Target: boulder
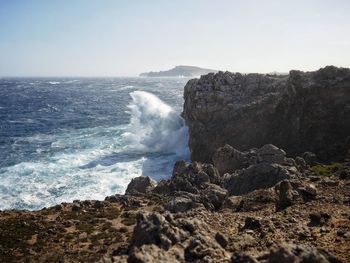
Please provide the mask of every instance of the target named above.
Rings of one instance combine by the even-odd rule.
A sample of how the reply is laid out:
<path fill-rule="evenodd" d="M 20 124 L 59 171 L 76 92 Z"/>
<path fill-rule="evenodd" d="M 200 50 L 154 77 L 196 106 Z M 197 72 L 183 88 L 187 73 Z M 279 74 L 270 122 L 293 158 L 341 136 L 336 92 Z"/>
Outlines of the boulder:
<path fill-rule="evenodd" d="M 277 210 L 282 210 L 292 205 L 293 203 L 293 188 L 289 180 L 283 180 L 279 185 L 279 196 L 277 206 L 276 205 Z"/>
<path fill-rule="evenodd" d="M 195 194 L 198 194 L 201 189 L 205 189 L 209 183 L 216 184 L 220 184 L 222 179 L 217 169 L 211 164 L 204 164 L 196 162 L 188 164 L 183 161 L 179 161 L 175 163 L 172 176 L 169 180 L 164 180 L 158 183 L 157 187 L 155 187 L 154 192 L 159 194 L 170 195 L 177 191 L 182 191 Z"/>
<path fill-rule="evenodd" d="M 221 175 L 222 175 L 226 173 L 233 173 L 236 169 L 240 169 L 246 167 L 247 165 L 247 158 L 244 153 L 239 151 L 235 149 L 231 146 L 227 144 L 226 145 L 217 149 L 214 154 L 212 158 L 212 160 L 214 165 L 218 170 Z"/>
<path fill-rule="evenodd" d="M 222 205 L 227 195 L 228 191 L 225 189 L 220 187 L 220 186 L 214 184 L 210 184 L 201 192 L 202 200 L 202 201 L 205 207 L 211 209 L 219 209 Z"/>
<path fill-rule="evenodd" d="M 258 164 L 249 166 L 249 167 L 238 172 L 230 175 L 226 175 L 224 179 L 223 185 L 228 191 L 230 195 L 241 195 L 259 189 L 268 188 L 273 186 L 277 183 L 285 179 L 291 178 L 292 175 L 296 172 L 278 164 L 272 164 L 263 162 Z"/>
<path fill-rule="evenodd" d="M 134 178 L 131 181 L 128 185 L 125 193 L 127 194 L 140 193 L 145 193 L 149 192 L 155 188 L 156 184 L 156 183 L 154 180 L 147 176 L 142 176 Z"/>
<path fill-rule="evenodd" d="M 301 186 L 296 189 L 298 192 L 303 198 L 306 201 L 312 200 L 316 198 L 317 194 L 317 189 L 314 184 L 304 184 L 306 185 Z"/>
<path fill-rule="evenodd" d="M 263 162 L 280 164 L 284 164 L 286 161 L 286 152 L 271 144 L 267 144 L 257 150 L 258 158 L 258 162 Z"/>
<path fill-rule="evenodd" d="M 177 192 L 176 195 L 178 196 L 173 196 L 169 202 L 165 205 L 165 209 L 173 213 L 176 213 L 185 212 L 191 209 L 202 207 L 203 207 L 202 203 L 200 201 L 200 196 L 198 195 L 188 193 L 184 192 Z"/>

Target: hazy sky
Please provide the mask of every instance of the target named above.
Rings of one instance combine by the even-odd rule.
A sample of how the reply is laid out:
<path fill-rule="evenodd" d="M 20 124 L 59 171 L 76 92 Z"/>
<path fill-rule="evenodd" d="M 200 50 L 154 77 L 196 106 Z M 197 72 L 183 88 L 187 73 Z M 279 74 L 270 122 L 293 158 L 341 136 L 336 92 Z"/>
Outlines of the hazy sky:
<path fill-rule="evenodd" d="M 276 71 L 285 72 L 291 69 L 313 70 L 331 64 L 350 68 L 350 0 L 344 0 L 217 0 L 213 1 L 203 0 L 110 0 L 21 0 L 0 0 L 0 76 L 132 76 L 144 71 L 167 69 L 176 65 L 194 65 L 217 69 L 246 72 L 267 72 Z"/>

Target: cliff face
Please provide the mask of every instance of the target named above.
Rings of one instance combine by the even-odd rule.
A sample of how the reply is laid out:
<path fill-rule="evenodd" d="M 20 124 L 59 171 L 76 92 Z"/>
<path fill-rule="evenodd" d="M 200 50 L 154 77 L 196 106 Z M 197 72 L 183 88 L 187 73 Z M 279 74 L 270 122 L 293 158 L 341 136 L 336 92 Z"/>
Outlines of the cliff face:
<path fill-rule="evenodd" d="M 259 147 L 270 142 L 284 149 L 294 155 L 307 151 L 315 152 L 321 160 L 344 156 L 346 152 L 350 147 L 350 69 L 329 66 L 314 72 L 291 71 L 288 76 L 280 76 L 256 74 L 243 75 L 239 73 L 221 72 L 215 74 L 211 73 L 200 78 L 191 80 L 186 84 L 184 92 L 184 108 L 183 115 L 189 128 L 190 136 L 189 146 L 191 151 L 192 160 L 198 161 L 211 162 L 214 151 L 219 147 L 229 144 L 240 150 L 246 150 L 253 147 Z"/>

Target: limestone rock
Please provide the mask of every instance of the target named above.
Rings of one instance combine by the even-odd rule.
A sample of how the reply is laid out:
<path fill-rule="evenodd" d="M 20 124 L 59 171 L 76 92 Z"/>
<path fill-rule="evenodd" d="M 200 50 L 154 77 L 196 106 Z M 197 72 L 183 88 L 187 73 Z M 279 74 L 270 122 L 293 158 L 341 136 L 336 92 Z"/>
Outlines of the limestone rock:
<path fill-rule="evenodd" d="M 205 75 L 198 79 L 191 80 L 186 84 L 184 92 L 184 105 L 183 116 L 189 129 L 189 144 L 192 161 L 210 162 L 213 155 L 218 148 L 228 144 L 241 151 L 271 143 L 285 150 L 293 156 L 308 151 L 314 152 L 322 160 L 338 157 L 344 157 L 349 148 L 350 112 L 350 69 L 328 66 L 317 71 L 312 72 L 290 71 L 289 75 L 280 76 L 276 75 L 252 74 L 243 75 L 239 73 L 221 72 Z M 303 156 L 307 163 L 308 159 Z"/>
<path fill-rule="evenodd" d="M 284 164 L 286 161 L 286 152 L 271 144 L 267 144 L 257 150 L 258 158 L 258 162 L 264 162 L 280 164 Z"/>
<path fill-rule="evenodd" d="M 146 260 L 155 260 L 155 262 L 162 262 L 168 254 L 170 262 L 177 262 L 176 260 L 182 262 L 186 261 L 209 262 L 228 261 L 229 255 L 223 247 L 218 242 L 215 237 L 216 233 L 212 230 L 203 222 L 195 219 L 191 220 L 180 218 L 176 219 L 169 214 L 164 216 L 157 213 L 146 214 L 140 215 L 138 222 L 134 229 L 131 244 L 131 252 L 129 255 L 128 262 L 152 262 Z M 144 261 L 131 261 L 136 258 L 143 258 Z M 182 257 L 184 254 L 184 260 Z"/>
<path fill-rule="evenodd" d="M 187 165 L 184 161 L 178 161 L 175 165 L 173 171 L 172 177 L 168 180 L 164 180 L 158 183 L 157 187 L 155 187 L 154 192 L 161 194 L 170 194 L 179 191 L 190 192 L 188 193 L 198 194 L 200 190 L 206 188 L 209 183 L 217 184 L 221 184 L 221 177 L 217 169 L 213 165 L 209 164 L 204 164 L 196 162 Z"/>
<path fill-rule="evenodd" d="M 220 174 L 231 173 L 235 171 L 236 169 L 240 169 L 247 166 L 246 164 L 247 162 L 247 158 L 246 158 L 244 153 L 239 151 L 235 149 L 231 146 L 227 144 L 226 145 L 217 149 L 214 154 L 212 158 L 213 163 L 214 165 L 218 170 Z"/>
<path fill-rule="evenodd" d="M 129 184 L 128 185 L 126 190 L 126 194 L 139 193 L 146 193 L 151 191 L 156 186 L 156 182 L 154 180 L 147 176 L 141 176 L 139 177 L 133 178 Z"/>
<path fill-rule="evenodd" d="M 225 189 L 224 189 L 217 185 L 213 184 L 209 184 L 206 189 L 203 190 L 202 193 L 203 204 L 208 208 L 211 208 L 211 205 L 213 209 L 219 209 L 222 205 L 227 195 L 228 191 Z"/>
<path fill-rule="evenodd" d="M 184 192 L 177 192 L 176 195 L 178 196 L 173 196 L 173 198 L 165 205 L 165 209 L 173 213 L 185 212 L 191 209 L 197 208 L 199 207 L 203 207 L 202 203 L 200 201 L 200 196 L 198 195 L 193 194 Z"/>
<path fill-rule="evenodd" d="M 240 195 L 245 194 L 254 190 L 271 187 L 280 181 L 290 178 L 293 173 L 285 167 L 277 164 L 263 163 L 259 163 L 251 166 L 246 169 L 242 170 L 238 173 L 231 174 L 226 176 L 224 180 L 223 186 L 228 190 L 230 195 Z"/>

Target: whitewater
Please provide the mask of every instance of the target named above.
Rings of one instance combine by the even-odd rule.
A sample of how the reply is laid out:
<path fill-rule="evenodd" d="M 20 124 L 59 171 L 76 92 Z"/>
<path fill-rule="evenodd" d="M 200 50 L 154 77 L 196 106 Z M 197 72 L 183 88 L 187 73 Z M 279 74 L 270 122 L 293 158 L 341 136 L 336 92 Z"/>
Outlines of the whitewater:
<path fill-rule="evenodd" d="M 180 116 L 183 101 L 182 96 L 186 79 L 168 79 L 124 78 L 104 79 L 0 79 L 0 209 L 27 209 L 34 210 L 64 202 L 89 199 L 103 200 L 106 196 L 124 192 L 131 179 L 137 176 L 146 175 L 158 180 L 169 178 L 173 165 L 176 160 L 189 158 L 188 141 L 188 131 L 183 120 Z"/>

